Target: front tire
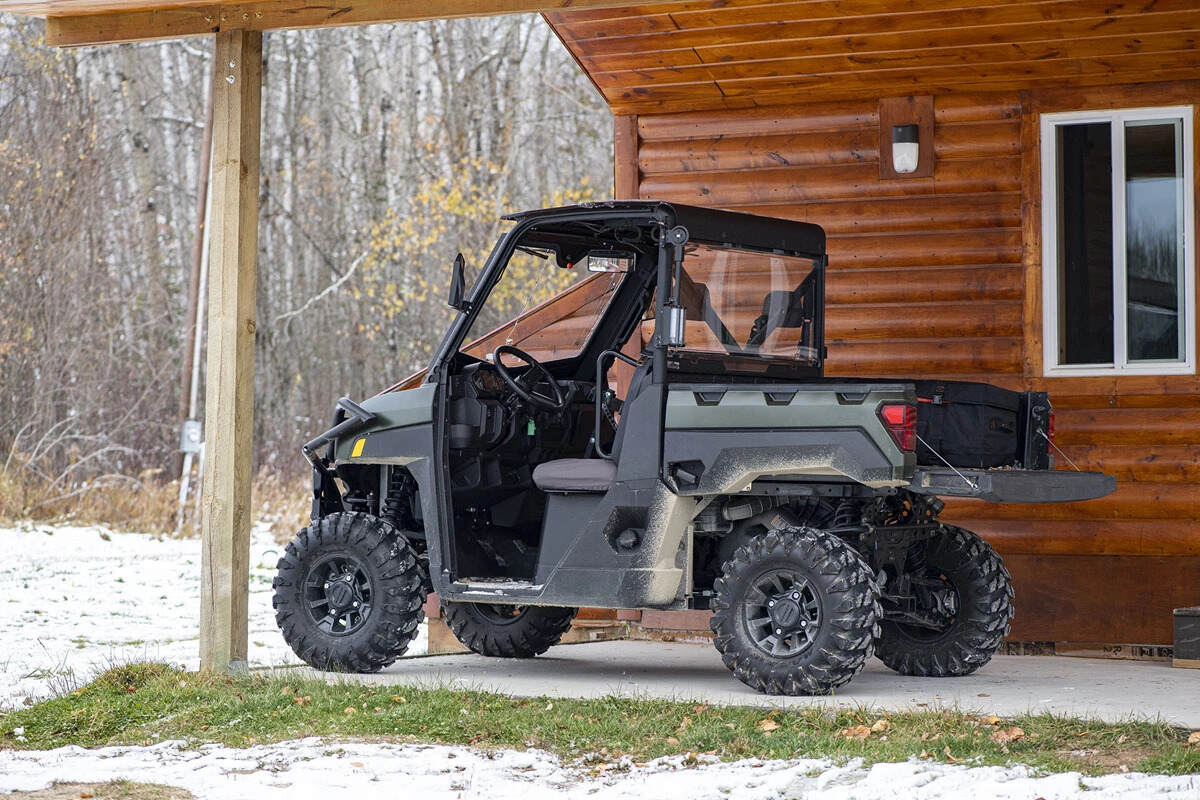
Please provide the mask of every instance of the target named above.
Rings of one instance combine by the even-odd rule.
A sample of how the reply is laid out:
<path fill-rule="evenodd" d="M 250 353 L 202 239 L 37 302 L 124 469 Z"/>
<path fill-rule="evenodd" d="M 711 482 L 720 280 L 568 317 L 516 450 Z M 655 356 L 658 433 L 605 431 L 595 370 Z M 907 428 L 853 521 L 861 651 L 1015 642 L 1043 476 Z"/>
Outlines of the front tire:
<path fill-rule="evenodd" d="M 710 622 L 715 646 L 736 678 L 760 692 L 775 695 L 822 695 L 847 683 L 862 669 L 871 654 L 879 616 L 879 591 L 870 571 L 854 549 L 834 535 L 810 528 L 771 530 L 737 549 L 715 582 L 714 614 Z"/>
<path fill-rule="evenodd" d="M 944 534 L 924 545 L 922 550 L 909 556 L 910 567 L 915 564 L 921 577 L 944 582 L 953 592 L 955 613 L 944 627 L 937 630 L 886 620 L 881 625 L 881 635 L 876 644 L 876 655 L 890 668 L 906 676 L 953 677 L 971 674 L 990 661 L 1009 631 L 1013 610 L 1013 593 L 1010 577 L 999 556 L 988 543 L 972 532 L 947 525 Z"/>
<path fill-rule="evenodd" d="M 288 644 L 302 660 L 319 670 L 364 673 L 374 672 L 396 661 L 407 649 L 424 617 L 425 588 L 423 572 L 411 547 L 398 529 L 378 517 L 360 513 L 334 513 L 300 531 L 278 563 L 278 573 L 273 583 L 276 620 Z"/>
<path fill-rule="evenodd" d="M 447 623 L 457 639 L 472 651 L 483 656 L 510 658 L 531 658 L 541 654 L 558 643 L 569 628 L 577 612 L 577 608 L 499 605 L 464 602 L 444 602 L 443 609 Z"/>

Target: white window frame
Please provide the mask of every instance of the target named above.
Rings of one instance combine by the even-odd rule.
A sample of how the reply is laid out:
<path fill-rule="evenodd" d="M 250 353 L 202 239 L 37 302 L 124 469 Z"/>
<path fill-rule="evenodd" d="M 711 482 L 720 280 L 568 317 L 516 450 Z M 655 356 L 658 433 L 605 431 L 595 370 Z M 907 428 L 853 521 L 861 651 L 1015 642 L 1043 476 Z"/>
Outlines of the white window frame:
<path fill-rule="evenodd" d="M 1196 372 L 1196 264 L 1194 244 L 1195 195 L 1192 105 L 1041 114 L 1040 122 L 1042 189 L 1042 221 L 1043 373 L 1046 377 L 1132 375 L 1190 375 Z M 1125 149 L 1125 122 L 1180 118 L 1182 130 L 1184 274 L 1180 323 L 1183 327 L 1184 360 L 1129 361 L 1127 343 Z M 1114 362 L 1110 364 L 1063 365 L 1058 363 L 1059 346 L 1058 183 L 1056 128 L 1064 124 L 1109 123 L 1112 131 L 1113 263 L 1113 320 Z"/>

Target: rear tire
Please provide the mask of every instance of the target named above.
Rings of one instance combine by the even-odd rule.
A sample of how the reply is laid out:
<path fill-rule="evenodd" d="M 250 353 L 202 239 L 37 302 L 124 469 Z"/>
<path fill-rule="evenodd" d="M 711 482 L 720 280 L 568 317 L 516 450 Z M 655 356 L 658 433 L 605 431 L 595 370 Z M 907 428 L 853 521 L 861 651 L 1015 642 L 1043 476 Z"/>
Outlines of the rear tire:
<path fill-rule="evenodd" d="M 510 658 L 531 658 L 541 654 L 558 643 L 569 628 L 577 612 L 577 608 L 498 605 L 463 602 L 445 602 L 442 607 L 449 627 L 457 639 L 472 651 L 483 656 Z"/>
<path fill-rule="evenodd" d="M 777 529 L 758 536 L 736 550 L 723 567 L 723 575 L 715 581 L 714 614 L 710 622 L 716 648 L 736 678 L 760 692 L 775 695 L 822 695 L 849 682 L 863 667 L 870 656 L 878 630 L 879 592 L 869 568 L 849 545 L 835 536 L 815 529 Z"/>
<path fill-rule="evenodd" d="M 424 616 L 424 574 L 412 549 L 400 531 L 383 519 L 362 513 L 334 513 L 300 531 L 278 563 L 278 572 L 273 584 L 276 619 L 285 640 L 302 660 L 319 670 L 364 673 L 375 672 L 392 663 L 405 652 Z"/>
<path fill-rule="evenodd" d="M 890 668 L 904 675 L 939 677 L 965 676 L 972 673 L 990 661 L 1008 633 L 1013 612 L 1013 593 L 1009 575 L 1000 557 L 988 543 L 972 532 L 947 525 L 944 534 L 926 544 L 923 559 L 926 575 L 939 577 L 949 583 L 957 595 L 957 612 L 948 626 L 939 631 L 887 620 L 881 622 L 881 636 L 876 643 L 876 655 Z"/>

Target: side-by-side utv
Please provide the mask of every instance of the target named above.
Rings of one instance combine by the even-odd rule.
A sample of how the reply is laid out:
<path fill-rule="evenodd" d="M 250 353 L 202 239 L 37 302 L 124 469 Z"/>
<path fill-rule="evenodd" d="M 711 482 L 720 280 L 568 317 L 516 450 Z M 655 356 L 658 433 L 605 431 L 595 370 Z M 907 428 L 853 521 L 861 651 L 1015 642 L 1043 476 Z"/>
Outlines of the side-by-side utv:
<path fill-rule="evenodd" d="M 1012 503 L 1074 501 L 1103 496 L 1116 488 L 1110 475 L 1054 469 L 1047 395 L 966 382 L 824 377 L 825 232 L 812 224 L 649 201 L 590 204 L 516 214 L 468 291 L 460 255 L 451 274 L 450 304 L 457 312 L 419 385 L 338 404 L 332 427 L 302 448 L 314 471 L 312 523 L 287 547 L 274 584 L 278 625 L 297 655 L 316 668 L 346 671 L 377 671 L 403 654 L 421 621 L 427 592 L 437 592 L 453 633 L 472 650 L 486 656 L 529 657 L 543 652 L 565 633 L 578 607 L 711 610 L 715 645 L 736 678 L 765 693 L 823 694 L 850 681 L 872 654 L 905 675 L 968 675 L 990 660 L 1009 628 L 1014 596 L 1002 560 L 979 535 L 939 521 L 943 495 Z M 531 286 L 567 289 L 544 303 L 512 309 Z"/>

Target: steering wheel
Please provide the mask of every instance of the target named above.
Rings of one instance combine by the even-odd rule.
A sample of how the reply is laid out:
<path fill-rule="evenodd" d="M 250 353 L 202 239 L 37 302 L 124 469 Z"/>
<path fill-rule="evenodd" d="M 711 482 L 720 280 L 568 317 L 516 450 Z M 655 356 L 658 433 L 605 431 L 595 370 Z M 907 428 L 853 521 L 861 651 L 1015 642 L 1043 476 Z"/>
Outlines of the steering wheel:
<path fill-rule="evenodd" d="M 525 352 L 511 345 L 501 345 L 493 351 L 493 365 L 499 375 L 516 395 L 524 401 L 547 411 L 561 411 L 565 409 L 568 401 L 559 384 L 542 364 Z M 529 366 L 519 377 L 514 377 L 501 359 L 505 355 L 510 356 Z M 552 398 L 533 390 L 535 386 L 543 382 L 548 383 L 553 393 Z M 541 380 L 532 380 L 540 376 Z"/>

